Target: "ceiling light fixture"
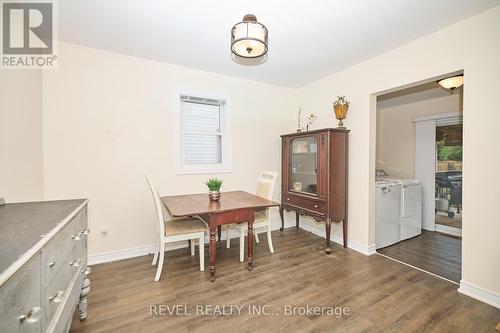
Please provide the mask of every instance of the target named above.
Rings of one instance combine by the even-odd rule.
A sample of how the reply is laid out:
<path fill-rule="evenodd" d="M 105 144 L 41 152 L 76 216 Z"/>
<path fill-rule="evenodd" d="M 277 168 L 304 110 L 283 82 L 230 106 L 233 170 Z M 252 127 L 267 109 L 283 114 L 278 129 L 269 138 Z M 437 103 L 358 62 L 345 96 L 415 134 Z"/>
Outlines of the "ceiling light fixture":
<path fill-rule="evenodd" d="M 264 56 L 268 50 L 268 30 L 264 25 L 258 22 L 256 16 L 251 14 L 249 14 L 244 16 L 243 21 L 234 25 L 231 32 L 231 51 L 237 56 L 245 58 L 256 58 Z"/>
<path fill-rule="evenodd" d="M 464 84 L 464 76 L 462 75 L 457 75 L 459 76 L 455 76 L 443 79 L 438 81 L 439 85 L 444 88 L 450 90 L 451 94 L 456 88 L 458 88 Z"/>

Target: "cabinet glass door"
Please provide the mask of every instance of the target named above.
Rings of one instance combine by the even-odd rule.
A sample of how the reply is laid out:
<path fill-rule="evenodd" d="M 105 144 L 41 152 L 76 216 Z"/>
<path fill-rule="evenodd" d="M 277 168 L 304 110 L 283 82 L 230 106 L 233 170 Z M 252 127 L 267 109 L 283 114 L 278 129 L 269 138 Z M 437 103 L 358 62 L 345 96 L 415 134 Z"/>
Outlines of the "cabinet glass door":
<path fill-rule="evenodd" d="M 290 168 L 289 191 L 298 192 L 302 194 L 317 195 L 317 141 L 315 136 L 309 136 L 292 139 L 290 147 Z"/>

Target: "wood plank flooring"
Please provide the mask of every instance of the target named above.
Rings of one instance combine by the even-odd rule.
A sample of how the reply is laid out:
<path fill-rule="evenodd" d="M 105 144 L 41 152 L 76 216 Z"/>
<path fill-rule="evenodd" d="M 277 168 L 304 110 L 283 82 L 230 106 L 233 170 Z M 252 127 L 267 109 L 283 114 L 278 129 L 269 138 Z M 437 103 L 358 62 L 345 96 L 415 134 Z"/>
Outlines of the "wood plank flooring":
<path fill-rule="evenodd" d="M 420 236 L 409 239 L 382 249 L 376 250 L 380 253 L 433 273 L 459 283 L 461 278 L 461 239 L 456 238 L 435 232 L 423 230 L 423 232 Z"/>
<path fill-rule="evenodd" d="M 232 249 L 218 248 L 216 280 L 213 284 L 208 281 L 209 272 L 199 272 L 197 256 L 191 257 L 188 248 L 167 252 L 164 270 L 160 282 L 153 282 L 155 268 L 151 265 L 152 255 L 93 266 L 92 288 L 89 298 L 88 318 L 81 322 L 75 316 L 70 332 L 277 332 L 493 332 L 500 319 L 500 310 L 458 293 L 456 285 L 377 255 L 368 257 L 335 244 L 329 257 L 324 254 L 324 239 L 302 230 L 287 229 L 283 232 L 272 232 L 276 254 L 269 254 L 265 237 L 261 235 L 261 243 L 255 245 L 254 269 L 249 273 L 246 264 L 238 261 L 238 240 L 232 240 Z M 302 313 L 300 309 L 293 315 L 287 315 L 287 306 L 308 306 L 339 307 L 345 312 L 348 307 L 350 312 L 339 317 L 327 314 Z M 242 313 L 213 314 L 196 312 L 196 306 L 204 308 L 210 305 L 243 305 Z M 160 315 L 150 315 L 151 304 L 169 306 L 182 305 L 190 315 Z M 248 315 L 248 306 L 267 306 L 264 312 L 270 315 Z"/>

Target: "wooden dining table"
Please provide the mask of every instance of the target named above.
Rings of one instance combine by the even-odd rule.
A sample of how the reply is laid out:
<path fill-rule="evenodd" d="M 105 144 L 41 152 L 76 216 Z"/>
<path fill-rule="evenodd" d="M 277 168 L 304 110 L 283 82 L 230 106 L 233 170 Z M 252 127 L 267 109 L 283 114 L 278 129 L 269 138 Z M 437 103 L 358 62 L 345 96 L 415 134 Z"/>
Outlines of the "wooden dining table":
<path fill-rule="evenodd" d="M 225 224 L 248 222 L 248 228 L 247 250 L 248 270 L 252 271 L 253 255 L 253 233 L 254 211 L 279 206 L 279 204 L 261 197 L 242 191 L 230 191 L 228 192 L 223 192 L 219 201 L 210 201 L 207 193 L 169 196 L 165 196 L 161 198 L 162 202 L 174 218 L 194 216 L 199 216 L 209 225 L 210 233 L 209 253 L 210 255 L 210 281 L 215 281 L 216 247 L 216 232 L 218 229 L 219 241 L 220 239 L 220 227 Z"/>

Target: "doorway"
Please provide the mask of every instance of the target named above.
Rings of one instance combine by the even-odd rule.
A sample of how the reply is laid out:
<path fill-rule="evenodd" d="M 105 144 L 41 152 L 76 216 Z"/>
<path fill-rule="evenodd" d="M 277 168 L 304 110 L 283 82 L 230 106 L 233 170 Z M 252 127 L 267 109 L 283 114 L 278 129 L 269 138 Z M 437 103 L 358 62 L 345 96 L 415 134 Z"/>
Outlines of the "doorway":
<path fill-rule="evenodd" d="M 377 96 L 375 214 L 375 240 L 377 253 L 436 275 L 454 283 L 458 284 L 461 277 L 461 214 L 463 208 L 461 203 L 462 161 L 462 122 L 463 88 L 458 88 L 451 92 L 441 88 L 435 80 L 423 84 Z"/>

